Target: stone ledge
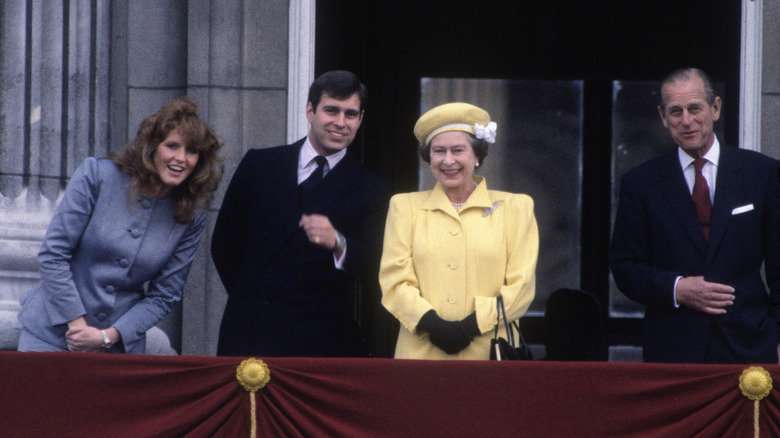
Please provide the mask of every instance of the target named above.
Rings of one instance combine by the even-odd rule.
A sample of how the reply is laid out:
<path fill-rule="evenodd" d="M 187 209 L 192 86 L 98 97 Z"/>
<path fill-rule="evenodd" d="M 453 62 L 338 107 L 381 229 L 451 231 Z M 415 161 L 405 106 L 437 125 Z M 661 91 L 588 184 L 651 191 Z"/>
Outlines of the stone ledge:
<path fill-rule="evenodd" d="M 21 326 L 17 318 L 17 310 L 0 310 L 0 351 L 13 351 L 17 349 L 19 336 L 21 331 Z M 161 329 L 156 326 L 147 331 L 146 342 L 146 354 L 151 355 L 177 355 L 176 349 L 172 348 L 169 338 L 166 333 Z"/>

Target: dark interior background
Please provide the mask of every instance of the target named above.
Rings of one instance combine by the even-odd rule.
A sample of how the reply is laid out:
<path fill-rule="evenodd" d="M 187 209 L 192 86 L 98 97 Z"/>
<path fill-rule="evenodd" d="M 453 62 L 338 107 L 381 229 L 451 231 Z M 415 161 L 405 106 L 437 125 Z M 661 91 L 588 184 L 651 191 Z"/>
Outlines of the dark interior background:
<path fill-rule="evenodd" d="M 392 183 L 395 193 L 418 190 L 418 162 L 412 128 L 419 114 L 419 82 L 422 77 L 463 78 L 486 78 L 584 81 L 583 196 L 580 288 L 591 292 L 599 298 L 606 321 L 601 356 L 605 360 L 607 345 L 640 345 L 641 326 L 635 318 L 608 318 L 609 272 L 607 258 L 610 230 L 612 81 L 659 81 L 669 72 L 680 67 L 699 67 L 725 86 L 724 119 L 725 143 L 738 144 L 741 1 L 613 0 L 572 2 L 561 0 L 534 2 L 523 0 L 444 1 L 397 0 L 391 1 L 327 0 L 317 2 L 315 75 L 333 69 L 353 70 L 369 88 L 370 98 L 362 130 L 351 150 L 367 167 Z M 363 320 L 376 335 L 374 349 L 377 356 L 391 356 L 395 327 L 378 308 L 378 291 L 365 291 Z M 541 344 L 543 337 L 542 317 L 523 318 L 523 329 L 527 341 Z"/>

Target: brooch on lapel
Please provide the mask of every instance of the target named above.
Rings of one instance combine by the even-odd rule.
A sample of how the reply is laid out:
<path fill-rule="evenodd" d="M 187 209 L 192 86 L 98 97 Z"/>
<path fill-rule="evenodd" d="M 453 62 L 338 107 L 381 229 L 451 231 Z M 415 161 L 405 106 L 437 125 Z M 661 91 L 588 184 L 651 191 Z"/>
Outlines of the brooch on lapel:
<path fill-rule="evenodd" d="M 483 212 L 482 216 L 485 217 L 490 215 L 499 205 L 503 203 L 503 200 L 498 200 L 493 203 L 492 207 L 486 208 Z"/>

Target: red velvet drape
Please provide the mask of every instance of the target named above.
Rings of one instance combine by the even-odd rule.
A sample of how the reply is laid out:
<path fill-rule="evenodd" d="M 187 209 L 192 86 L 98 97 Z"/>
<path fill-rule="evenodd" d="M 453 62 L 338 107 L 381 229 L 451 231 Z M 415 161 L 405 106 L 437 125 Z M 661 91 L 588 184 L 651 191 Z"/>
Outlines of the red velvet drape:
<path fill-rule="evenodd" d="M 742 395 L 737 383 L 745 365 L 661 365 L 657 364 L 451 361 L 410 361 L 386 359 L 326 359 L 262 358 L 271 371 L 271 382 L 257 394 L 258 437 L 385 437 L 418 436 L 474 437 L 497 436 L 560 437 L 751 437 L 753 433 L 753 403 Z M 236 380 L 236 369 L 242 358 L 177 356 L 171 357 L 61 353 L 0 353 L 0 437 L 248 437 L 250 433 L 250 396 Z M 761 437 L 780 437 L 780 399 L 775 388 L 760 404 Z M 780 373 L 780 365 L 763 366 L 776 379 Z"/>

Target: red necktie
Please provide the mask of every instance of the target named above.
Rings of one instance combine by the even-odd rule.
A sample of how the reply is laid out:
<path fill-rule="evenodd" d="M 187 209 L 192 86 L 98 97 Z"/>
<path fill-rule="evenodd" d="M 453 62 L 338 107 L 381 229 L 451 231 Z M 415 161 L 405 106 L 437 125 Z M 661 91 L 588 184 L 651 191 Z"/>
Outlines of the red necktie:
<path fill-rule="evenodd" d="M 692 200 L 694 205 L 706 240 L 708 240 L 709 235 L 712 206 L 710 196 L 709 188 L 707 182 L 702 173 L 702 169 L 707 160 L 701 157 L 694 159 L 695 176 L 695 180 L 692 193 Z"/>

